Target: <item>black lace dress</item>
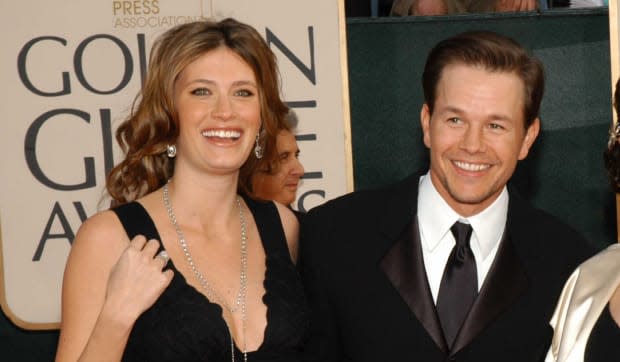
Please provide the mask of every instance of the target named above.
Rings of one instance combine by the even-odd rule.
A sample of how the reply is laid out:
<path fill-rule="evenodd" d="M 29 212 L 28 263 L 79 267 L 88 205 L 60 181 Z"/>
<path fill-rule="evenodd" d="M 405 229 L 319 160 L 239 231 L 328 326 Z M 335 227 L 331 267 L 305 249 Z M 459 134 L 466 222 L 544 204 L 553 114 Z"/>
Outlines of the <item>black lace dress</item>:
<path fill-rule="evenodd" d="M 154 305 L 139 317 L 131 333 L 122 360 L 143 362 L 158 361 L 182 362 L 199 361 L 231 361 L 230 336 L 219 305 L 212 303 L 202 294 L 192 287 L 170 261 L 168 267 L 174 271 L 173 280 Z M 278 212 L 273 203 L 259 202 L 244 198 L 255 219 L 266 255 L 266 266 L 263 302 L 267 307 L 267 322 L 263 343 L 257 351 L 248 352 L 248 361 L 299 361 L 308 326 L 308 309 L 299 275 L 291 260 Z M 140 234 L 159 240 L 159 235 L 150 216 L 140 204 L 133 202 L 114 209 L 130 237 Z M 235 361 L 243 361 L 243 354 L 235 345 Z"/>

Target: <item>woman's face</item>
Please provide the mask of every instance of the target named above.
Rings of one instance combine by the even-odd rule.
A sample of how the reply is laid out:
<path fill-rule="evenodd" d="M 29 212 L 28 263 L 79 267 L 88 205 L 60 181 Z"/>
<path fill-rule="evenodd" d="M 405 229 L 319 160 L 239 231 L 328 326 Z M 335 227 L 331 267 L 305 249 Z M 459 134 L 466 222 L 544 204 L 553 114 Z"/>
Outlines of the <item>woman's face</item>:
<path fill-rule="evenodd" d="M 242 58 L 227 47 L 222 46 L 204 54 L 184 68 L 175 82 L 174 99 L 179 121 L 179 135 L 177 141 L 177 158 L 175 162 L 175 172 L 183 168 L 203 172 L 222 174 L 237 172 L 247 158 L 253 147 L 260 124 L 260 113 L 259 90 L 253 70 Z"/>

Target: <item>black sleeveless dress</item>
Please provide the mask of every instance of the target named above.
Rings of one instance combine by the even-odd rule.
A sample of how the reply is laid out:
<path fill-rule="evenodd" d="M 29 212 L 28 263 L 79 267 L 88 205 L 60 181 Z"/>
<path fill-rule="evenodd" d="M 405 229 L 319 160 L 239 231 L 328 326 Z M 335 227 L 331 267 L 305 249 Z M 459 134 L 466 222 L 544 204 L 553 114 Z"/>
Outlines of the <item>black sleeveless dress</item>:
<path fill-rule="evenodd" d="M 122 361 L 160 362 L 231 361 L 231 338 L 222 315 L 222 309 L 192 287 L 170 261 L 167 267 L 175 272 L 171 283 L 152 307 L 140 316 L 131 332 Z M 300 361 L 301 349 L 306 337 L 309 313 L 300 277 L 291 259 L 278 212 L 274 204 L 270 202 L 260 202 L 244 198 L 255 219 L 266 255 L 266 266 L 263 302 L 267 307 L 267 322 L 263 343 L 257 351 L 248 352 L 248 361 Z M 141 234 L 154 239 L 161 240 L 152 220 L 146 211 L 139 203 L 134 202 L 122 205 L 114 209 L 130 237 Z M 235 346 L 235 361 L 243 361 L 243 353 Z"/>
<path fill-rule="evenodd" d="M 620 329 L 614 320 L 610 312 L 608 303 L 602 311 L 589 336 L 584 354 L 584 362 L 620 362 Z"/>

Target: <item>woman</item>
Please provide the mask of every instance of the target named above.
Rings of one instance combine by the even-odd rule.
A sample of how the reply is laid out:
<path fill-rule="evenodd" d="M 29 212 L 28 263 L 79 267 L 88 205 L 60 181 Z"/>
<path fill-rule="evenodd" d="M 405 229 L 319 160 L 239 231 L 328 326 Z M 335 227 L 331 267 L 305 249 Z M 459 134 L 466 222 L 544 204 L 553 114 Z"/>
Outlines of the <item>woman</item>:
<path fill-rule="evenodd" d="M 551 322 L 554 332 L 552 343 L 545 360 L 547 362 L 574 362 L 578 361 L 595 362 L 609 362 L 620 361 L 620 282 L 620 244 L 614 243 L 580 265 L 569 278 L 564 287 Z M 609 143 L 604 155 L 605 165 L 614 190 L 620 193 L 620 128 L 617 124 L 610 133 Z M 616 114 L 620 114 L 620 78 L 616 84 L 614 96 L 614 106 Z"/>
<path fill-rule="evenodd" d="M 180 25 L 164 33 L 154 44 L 145 83 L 131 115 L 117 130 L 117 139 L 126 153 L 125 159 L 108 174 L 107 190 L 120 206 L 89 218 L 80 228 L 67 262 L 63 284 L 61 332 L 56 361 L 236 361 L 297 361 L 306 328 L 307 310 L 301 284 L 294 266 L 297 249 L 298 225 L 294 214 L 283 205 L 255 201 L 243 196 L 250 186 L 244 181 L 253 173 L 259 158 L 276 161 L 275 137 L 288 110 L 280 98 L 275 56 L 255 29 L 230 18 L 219 22 L 203 21 Z"/>

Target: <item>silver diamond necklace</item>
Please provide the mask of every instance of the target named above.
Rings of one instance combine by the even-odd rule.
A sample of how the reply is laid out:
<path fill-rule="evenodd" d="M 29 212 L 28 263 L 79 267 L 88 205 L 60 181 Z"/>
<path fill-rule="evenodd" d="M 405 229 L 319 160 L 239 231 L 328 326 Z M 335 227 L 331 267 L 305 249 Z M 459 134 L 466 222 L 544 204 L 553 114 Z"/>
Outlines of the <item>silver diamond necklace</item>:
<path fill-rule="evenodd" d="M 240 310 L 241 314 L 243 343 L 243 356 L 244 362 L 247 362 L 246 331 L 246 311 L 247 275 L 247 244 L 246 221 L 241 204 L 240 197 L 236 196 L 236 203 L 239 214 L 241 229 L 241 252 L 240 285 L 239 292 L 232 307 L 222 298 L 214 290 L 196 266 L 191 255 L 183 233 L 178 223 L 169 198 L 168 184 L 170 180 L 163 186 L 163 201 L 170 220 L 174 227 L 181 247 L 184 253 L 187 262 L 202 288 L 209 299 L 216 301 L 223 306 L 232 314 Z M 230 326 L 224 321 L 228 329 L 230 337 L 231 347 L 232 362 L 235 362 L 234 342 Z"/>

